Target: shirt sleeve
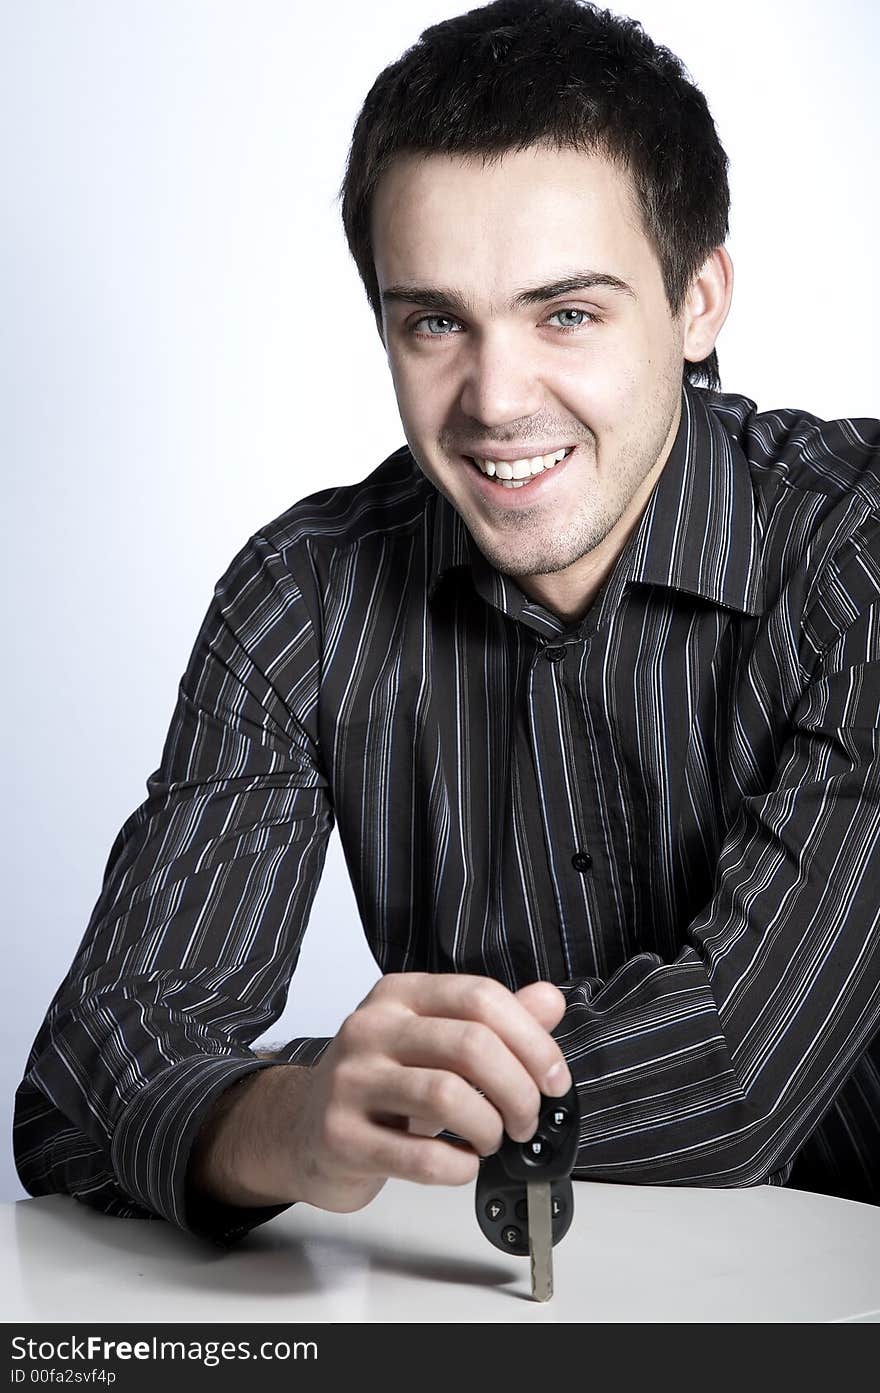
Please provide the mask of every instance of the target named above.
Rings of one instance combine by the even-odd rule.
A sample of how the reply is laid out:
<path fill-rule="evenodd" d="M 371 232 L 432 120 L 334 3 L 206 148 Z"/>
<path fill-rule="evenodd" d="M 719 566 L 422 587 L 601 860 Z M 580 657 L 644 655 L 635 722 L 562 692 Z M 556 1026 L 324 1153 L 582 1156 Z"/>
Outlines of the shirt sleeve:
<path fill-rule="evenodd" d="M 625 1182 L 734 1186 L 783 1181 L 795 1155 L 833 1102 L 877 1032 L 880 1014 L 880 669 L 880 565 L 868 548 L 857 548 L 844 569 L 832 565 L 822 600 L 813 605 L 802 635 L 803 689 L 785 723 L 772 787 L 746 799 L 721 849 L 712 897 L 699 916 L 683 929 L 684 949 L 670 963 L 649 952 L 633 957 L 607 981 L 581 980 L 560 984 L 568 1001 L 564 1018 L 554 1032 L 578 1086 L 582 1119 L 576 1176 Z"/>
<path fill-rule="evenodd" d="M 30 1195 L 64 1192 L 108 1214 L 163 1219 L 224 1245 L 287 1208 L 239 1209 L 197 1203 L 186 1191 L 186 1171 L 193 1142 L 215 1099 L 242 1076 L 281 1061 L 312 1065 L 330 1041 L 295 1039 L 273 1060 L 260 1060 L 249 1048 L 282 1014 L 335 820 L 317 741 L 320 618 L 316 598 L 258 533 L 241 550 L 218 583 L 181 683 L 160 766 L 147 780 L 148 799 L 126 820 L 111 850 L 100 894 L 81 944 L 36 1036 L 16 1098 L 13 1137 L 18 1174 Z"/>

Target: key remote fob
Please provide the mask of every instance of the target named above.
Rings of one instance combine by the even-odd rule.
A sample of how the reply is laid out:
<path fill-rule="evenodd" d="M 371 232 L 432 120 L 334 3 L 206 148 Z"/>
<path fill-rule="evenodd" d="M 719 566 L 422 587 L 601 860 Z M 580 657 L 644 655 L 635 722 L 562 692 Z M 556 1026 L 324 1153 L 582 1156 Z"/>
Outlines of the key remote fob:
<path fill-rule="evenodd" d="M 558 1098 L 542 1096 L 537 1131 L 527 1142 L 516 1142 L 506 1136 L 499 1151 L 482 1160 L 476 1185 L 475 1206 L 477 1220 L 485 1236 L 500 1250 L 518 1255 L 534 1254 L 529 1231 L 529 1186 L 549 1186 L 551 1245 L 558 1243 L 568 1231 L 573 1217 L 573 1192 L 570 1176 L 576 1159 L 579 1135 L 579 1112 L 576 1090 L 573 1086 L 568 1093 Z"/>

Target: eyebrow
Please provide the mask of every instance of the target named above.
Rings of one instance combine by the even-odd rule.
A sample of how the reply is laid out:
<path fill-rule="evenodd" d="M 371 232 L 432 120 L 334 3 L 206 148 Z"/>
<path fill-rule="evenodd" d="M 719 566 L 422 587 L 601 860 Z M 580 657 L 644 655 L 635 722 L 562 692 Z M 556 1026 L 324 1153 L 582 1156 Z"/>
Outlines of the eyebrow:
<path fill-rule="evenodd" d="M 544 303 L 560 296 L 595 288 L 606 288 L 634 299 L 638 298 L 632 285 L 609 273 L 594 271 L 583 271 L 547 284 L 523 289 L 515 293 L 507 305 L 508 310 L 515 311 Z M 381 291 L 382 304 L 407 303 L 438 311 L 449 309 L 466 316 L 471 312 L 467 301 L 455 291 L 448 288 L 398 284 Z"/>

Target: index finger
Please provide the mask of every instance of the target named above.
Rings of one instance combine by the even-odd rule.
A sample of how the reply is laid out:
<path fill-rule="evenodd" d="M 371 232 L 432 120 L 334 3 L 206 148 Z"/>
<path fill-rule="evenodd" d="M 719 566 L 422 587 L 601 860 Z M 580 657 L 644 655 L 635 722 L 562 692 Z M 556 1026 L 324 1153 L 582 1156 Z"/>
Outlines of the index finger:
<path fill-rule="evenodd" d="M 548 1096 L 562 1096 L 572 1085 L 570 1072 L 560 1047 L 550 1034 L 508 989 L 495 979 L 485 976 L 462 974 L 396 973 L 393 988 L 388 977 L 381 979 L 376 988 L 387 982 L 395 997 L 416 1014 L 423 1016 L 476 1021 L 491 1029 L 520 1061 L 542 1093 Z"/>

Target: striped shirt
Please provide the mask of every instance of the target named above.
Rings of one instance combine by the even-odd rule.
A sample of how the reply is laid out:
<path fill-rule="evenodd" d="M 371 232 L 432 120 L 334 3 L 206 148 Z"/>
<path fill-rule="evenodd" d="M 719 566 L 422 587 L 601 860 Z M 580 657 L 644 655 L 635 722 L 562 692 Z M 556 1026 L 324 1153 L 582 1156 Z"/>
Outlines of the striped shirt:
<path fill-rule="evenodd" d="M 219 580 L 181 682 L 160 765 L 114 843 L 86 934 L 37 1034 L 16 1099 L 14 1138 L 19 1177 L 32 1195 L 63 1191 L 110 1214 L 163 1218 L 222 1244 L 284 1210 L 194 1206 L 185 1184 L 191 1143 L 218 1095 L 251 1070 L 272 1066 L 249 1048 L 281 1016 L 334 823 L 338 829 L 365 934 L 381 970 L 488 974 L 512 989 L 545 978 L 562 987 L 568 1008 L 555 1032 L 578 1088 L 582 1123 L 575 1177 L 622 1182 L 730 1187 L 774 1182 L 878 1203 L 880 1182 L 880 421 L 821 419 L 794 409 L 759 414 L 752 400 L 684 385 L 678 437 L 644 511 L 585 618 L 570 624 L 532 600 L 481 556 L 460 517 L 401 447 L 362 482 L 309 495 L 250 537 Z M 314 1063 L 329 1041 L 301 1038 L 282 1049 L 282 1061 Z"/>

